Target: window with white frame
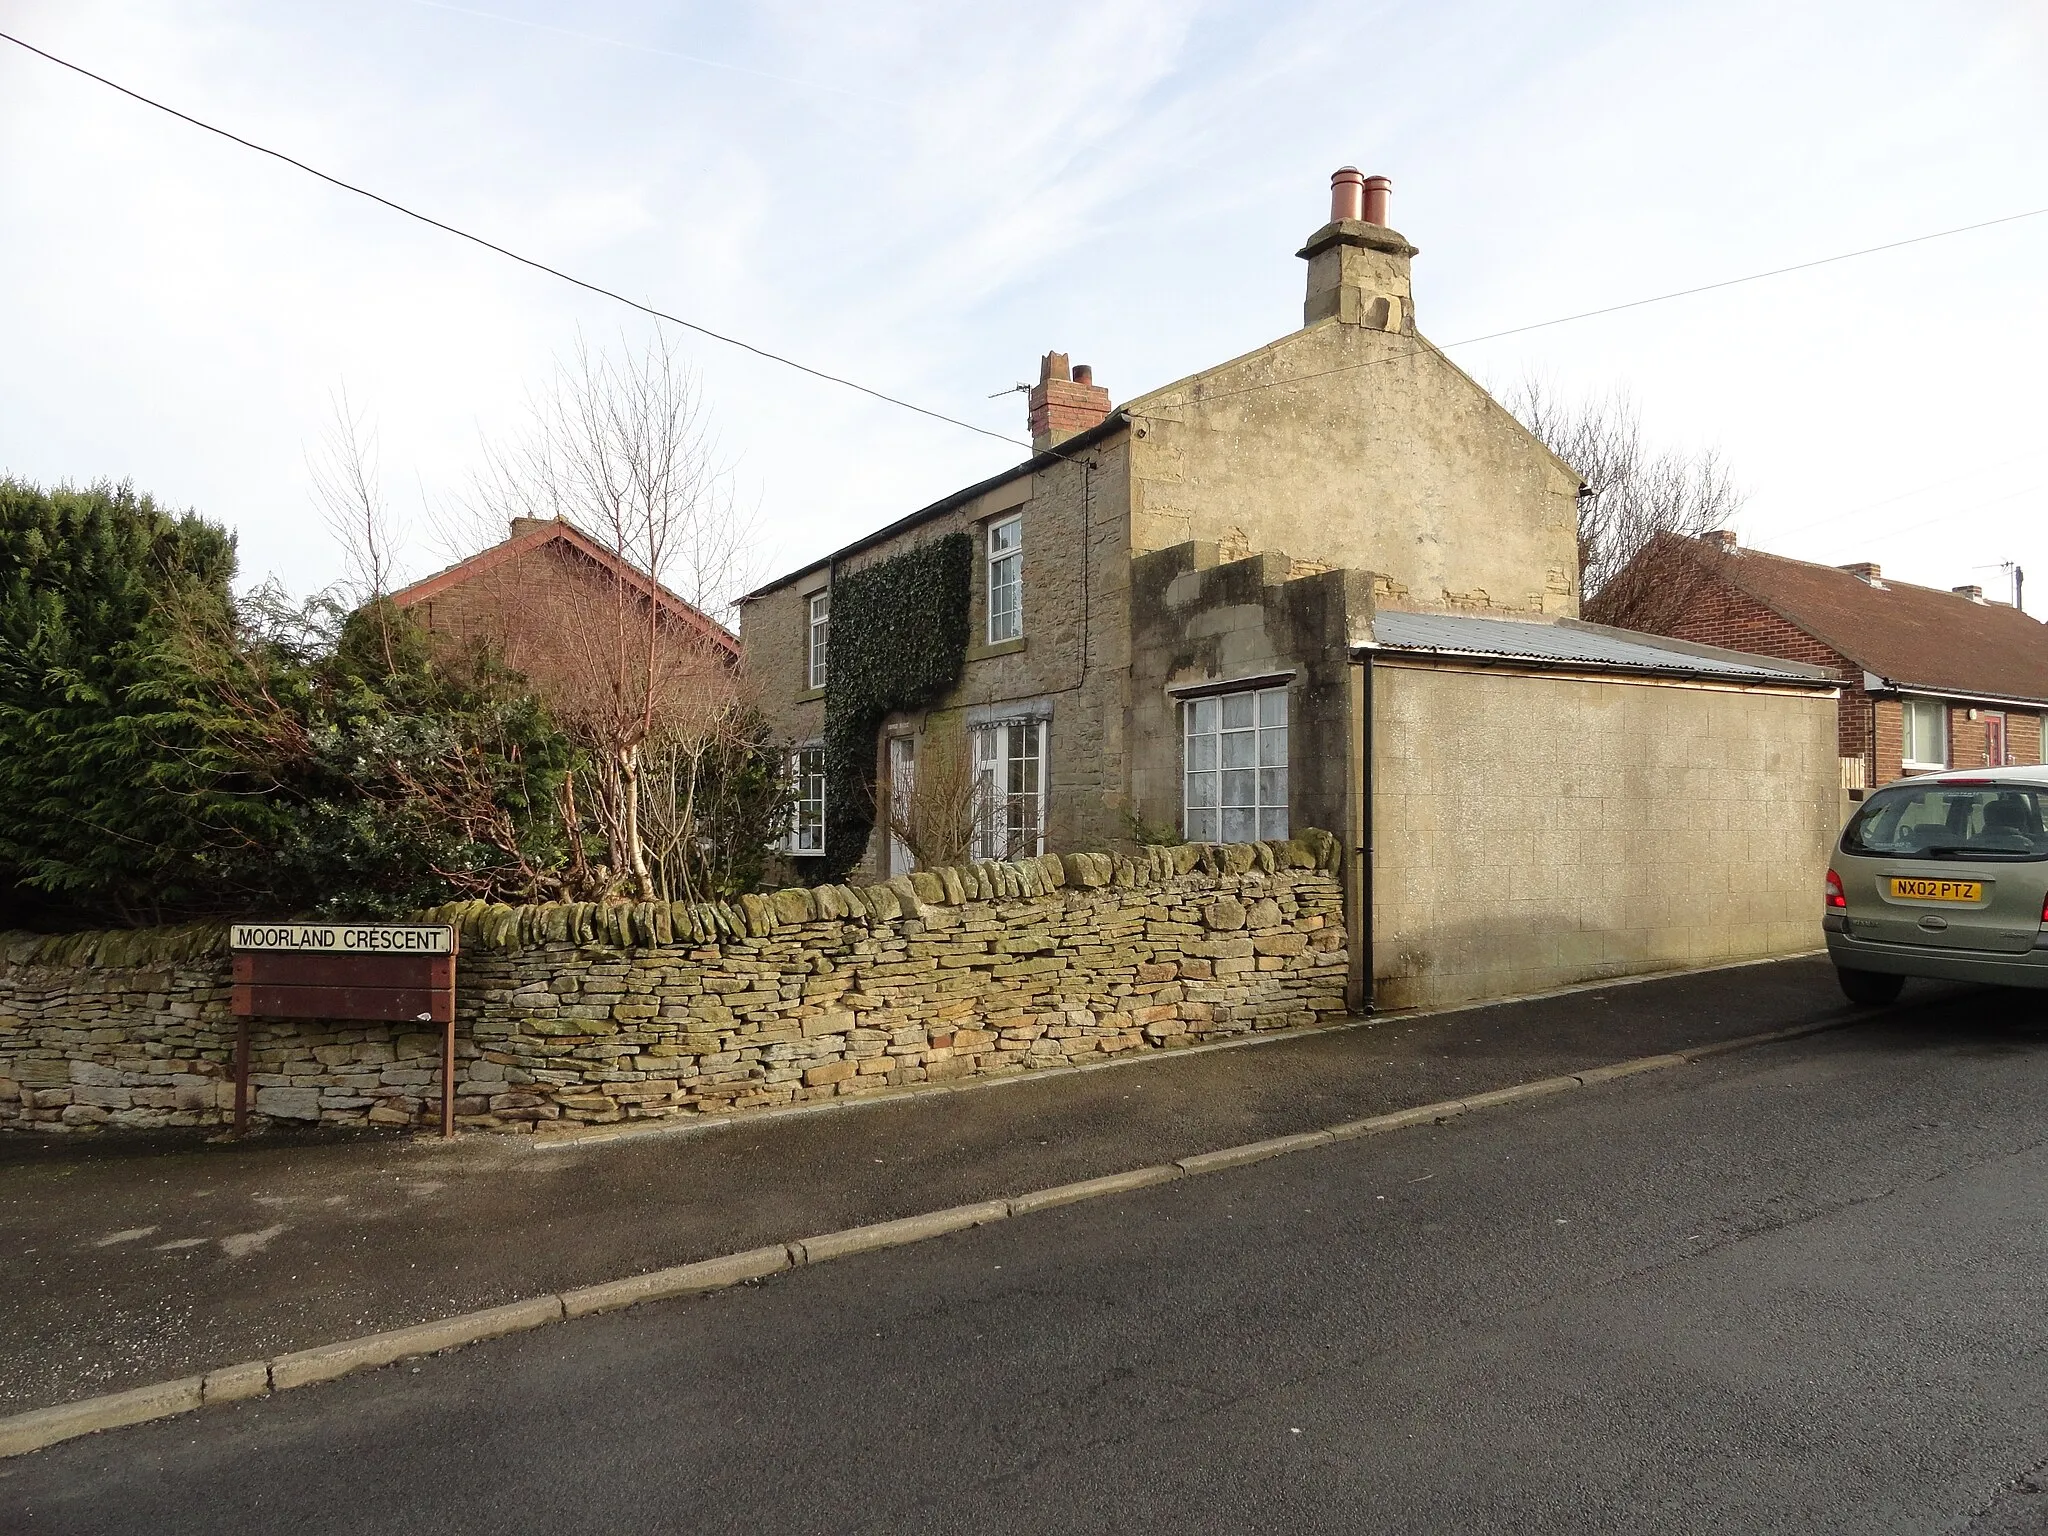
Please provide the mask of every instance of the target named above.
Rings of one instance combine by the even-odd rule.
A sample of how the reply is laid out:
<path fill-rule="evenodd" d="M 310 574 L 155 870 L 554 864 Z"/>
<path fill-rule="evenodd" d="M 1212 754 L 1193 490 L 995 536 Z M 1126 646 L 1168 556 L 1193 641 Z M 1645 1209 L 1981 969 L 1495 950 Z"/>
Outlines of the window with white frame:
<path fill-rule="evenodd" d="M 1948 755 L 1947 708 L 1940 700 L 1909 697 L 1902 701 L 1903 728 L 1902 732 L 1903 766 L 1907 768 L 1946 768 Z"/>
<path fill-rule="evenodd" d="M 987 536 L 987 638 L 990 645 L 1022 637 L 1021 516 L 1013 516 L 990 525 Z"/>
<path fill-rule="evenodd" d="M 800 856 L 822 855 L 825 850 L 825 753 L 822 744 L 798 748 L 791 757 L 793 816 L 784 847 L 788 853 Z"/>
<path fill-rule="evenodd" d="M 1048 781 L 1046 764 L 1049 721 L 1028 719 L 983 725 L 972 732 L 975 779 L 975 854 L 978 859 L 1007 859 L 1039 855 L 1045 851 Z"/>
<path fill-rule="evenodd" d="M 827 644 L 829 633 L 830 591 L 826 590 L 811 596 L 808 601 L 808 685 L 813 690 L 825 688 L 827 680 Z"/>
<path fill-rule="evenodd" d="M 1285 686 L 1193 699 L 1184 702 L 1184 774 L 1183 835 L 1193 842 L 1232 842 L 1281 839 L 1289 837 L 1288 698 Z"/>

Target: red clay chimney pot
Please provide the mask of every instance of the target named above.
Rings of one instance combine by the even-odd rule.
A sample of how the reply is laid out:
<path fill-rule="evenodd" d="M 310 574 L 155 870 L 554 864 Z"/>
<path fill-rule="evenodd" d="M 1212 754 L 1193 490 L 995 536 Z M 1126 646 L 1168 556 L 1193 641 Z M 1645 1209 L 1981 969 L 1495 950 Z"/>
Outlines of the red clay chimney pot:
<path fill-rule="evenodd" d="M 1384 227 L 1387 222 L 1387 207 L 1392 185 L 1391 179 L 1383 175 L 1375 175 L 1362 181 L 1362 217 L 1365 222 Z"/>
<path fill-rule="evenodd" d="M 1091 365 L 1077 364 L 1072 367 L 1072 382 L 1078 385 L 1089 385 L 1093 383 Z"/>
<path fill-rule="evenodd" d="M 1362 190 L 1366 182 L 1361 172 L 1354 167 L 1346 166 L 1336 171 L 1331 178 L 1331 222 L 1356 221 L 1362 217 Z"/>

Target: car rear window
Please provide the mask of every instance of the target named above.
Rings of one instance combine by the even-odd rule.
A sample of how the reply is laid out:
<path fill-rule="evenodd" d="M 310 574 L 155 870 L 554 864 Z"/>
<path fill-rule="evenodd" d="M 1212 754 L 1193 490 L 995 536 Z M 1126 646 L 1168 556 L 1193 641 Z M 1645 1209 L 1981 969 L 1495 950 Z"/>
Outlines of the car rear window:
<path fill-rule="evenodd" d="M 2048 858 L 2048 822 L 2043 822 L 2048 790 L 2004 784 L 1961 785 L 1929 781 L 1894 785 L 1873 794 L 1847 826 L 1842 839 L 1843 852 L 1871 856 L 1924 859 L 2035 860 Z"/>

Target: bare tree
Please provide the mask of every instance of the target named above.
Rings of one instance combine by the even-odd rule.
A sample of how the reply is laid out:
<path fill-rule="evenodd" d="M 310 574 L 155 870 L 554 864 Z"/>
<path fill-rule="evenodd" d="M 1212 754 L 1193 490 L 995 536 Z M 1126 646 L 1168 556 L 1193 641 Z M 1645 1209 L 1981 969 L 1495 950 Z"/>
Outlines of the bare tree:
<path fill-rule="evenodd" d="M 913 769 L 905 782 L 887 784 L 886 824 L 890 835 L 909 850 L 919 869 L 966 863 L 971 859 L 984 794 L 962 734 L 929 731 L 919 744 Z"/>
<path fill-rule="evenodd" d="M 1596 622 L 1659 633 L 1674 623 L 1710 567 L 1714 551 L 1699 544 L 1702 535 L 1724 528 L 1746 501 L 1716 450 L 1656 452 L 1644 443 L 1638 410 L 1625 390 L 1577 402 L 1564 400 L 1533 376 L 1507 395 L 1505 403 L 1557 455 L 1579 472 L 1587 485 L 1577 511 L 1583 616 Z"/>
<path fill-rule="evenodd" d="M 491 573 L 488 626 L 506 661 L 529 677 L 592 760 L 594 782 L 579 805 L 573 778 L 566 788 L 564 811 L 573 829 L 586 806 L 611 846 L 610 875 L 647 900 L 659 893 L 643 807 L 649 757 L 696 766 L 732 731 L 745 703 L 725 633 L 703 617 L 729 611 L 742 581 L 750 528 L 739 509 L 695 381 L 658 333 L 643 347 L 601 356 L 582 344 L 533 402 L 527 430 L 508 445 L 489 450 L 469 509 L 501 531 L 511 519 L 562 519 L 610 557 L 573 572 L 554 559 L 509 562 Z M 686 771 L 679 804 L 670 794 L 669 838 L 689 839 L 693 816 Z"/>
<path fill-rule="evenodd" d="M 354 411 L 343 385 L 330 397 L 332 416 L 317 452 L 307 453 L 314 498 L 333 537 L 342 549 L 347 574 L 340 588 L 354 608 L 370 608 L 377 622 L 387 668 L 393 664 L 390 614 L 383 601 L 392 592 L 396 577 L 399 535 L 381 487 L 376 433 L 366 414 Z"/>

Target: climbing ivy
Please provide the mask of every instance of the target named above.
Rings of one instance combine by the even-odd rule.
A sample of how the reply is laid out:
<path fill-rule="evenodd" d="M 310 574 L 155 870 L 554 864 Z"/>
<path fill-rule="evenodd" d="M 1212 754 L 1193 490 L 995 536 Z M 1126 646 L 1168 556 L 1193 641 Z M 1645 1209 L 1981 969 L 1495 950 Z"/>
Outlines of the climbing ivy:
<path fill-rule="evenodd" d="M 903 553 L 833 578 L 827 647 L 825 847 L 821 880 L 839 880 L 863 856 L 875 818 L 874 781 L 878 731 L 889 712 L 930 705 L 952 688 L 961 675 L 969 637 L 969 599 L 973 552 L 972 536 L 963 531 L 933 539 Z"/>

